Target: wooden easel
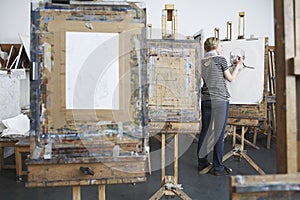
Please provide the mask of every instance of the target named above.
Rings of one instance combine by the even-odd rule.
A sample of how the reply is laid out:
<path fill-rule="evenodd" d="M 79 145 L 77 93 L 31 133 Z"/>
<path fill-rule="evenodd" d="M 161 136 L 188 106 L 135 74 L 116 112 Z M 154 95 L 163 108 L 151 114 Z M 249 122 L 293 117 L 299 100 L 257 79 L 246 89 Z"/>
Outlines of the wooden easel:
<path fill-rule="evenodd" d="M 264 132 L 268 132 L 267 122 L 266 124 L 267 118 L 267 100 L 268 90 L 267 86 L 268 70 L 268 49 L 267 47 L 268 41 L 267 37 L 265 40 L 265 56 L 264 79 L 264 97 L 261 103 L 257 105 L 231 105 L 230 107 L 228 120 L 226 125 L 231 125 L 233 128 L 233 132 L 228 134 L 233 138 L 232 146 L 232 150 L 226 154 L 225 154 L 223 158 L 223 162 L 232 156 L 238 156 L 245 159 L 259 174 L 266 174 L 246 153 L 244 148 L 245 143 L 259 150 L 259 148 L 256 143 L 257 132 L 263 122 Z M 245 138 L 245 134 L 248 128 L 254 128 L 253 142 L 251 142 Z M 199 172 L 202 174 L 207 173 L 213 166 L 211 165 Z M 266 133 L 267 137 L 267 147 L 271 146 L 270 145 L 270 135 Z M 241 127 L 241 133 L 239 136 L 236 132 L 236 129 L 238 126 Z M 239 144 L 237 144 L 236 141 L 238 139 L 242 142 Z"/>
<path fill-rule="evenodd" d="M 177 196 L 184 200 L 191 200 L 191 199 L 188 195 L 183 192 L 181 187 L 178 183 L 178 134 L 176 131 L 172 131 L 172 126 L 171 122 L 165 122 L 164 130 L 162 131 L 161 132 L 161 176 L 162 184 L 161 188 L 148 200 L 157 200 L 163 197 L 164 196 Z M 165 155 L 166 139 L 166 135 L 167 135 L 171 133 L 174 137 L 174 175 L 172 176 L 166 176 L 165 169 L 165 161 L 166 153 Z"/>
<path fill-rule="evenodd" d="M 247 155 L 245 150 L 244 149 L 244 143 L 245 139 L 244 138 L 246 130 L 245 131 L 246 127 L 243 125 L 242 124 L 241 135 L 241 144 L 237 144 L 236 141 L 236 126 L 234 126 L 233 131 L 233 148 L 231 151 L 224 155 L 224 161 L 232 156 L 239 156 L 240 158 L 244 158 L 259 174 L 264 175 L 265 173 L 251 158 Z"/>
<path fill-rule="evenodd" d="M 268 105 L 268 119 L 267 119 L 269 130 L 268 135 L 268 139 L 267 148 L 270 148 L 270 144 L 272 135 L 275 136 L 276 136 L 276 112 L 275 108 L 276 102 L 276 85 L 275 80 L 276 76 L 275 71 L 275 48 L 274 46 L 270 46 L 268 49 L 268 64 L 269 70 L 268 78 L 269 88 L 269 93 L 267 101 Z"/>
<path fill-rule="evenodd" d="M 270 78 L 270 72 L 271 68 L 274 63 L 270 59 L 270 52 L 273 47 L 268 47 L 268 38 L 265 38 L 265 56 L 264 79 L 264 87 L 263 98 L 262 102 L 256 105 L 231 105 L 229 110 L 228 125 L 238 126 L 242 127 L 243 125 L 246 129 L 249 128 L 253 128 L 254 130 L 253 141 L 251 142 L 243 137 L 245 143 L 257 149 L 260 149 L 256 144 L 256 140 L 259 129 L 265 135 L 267 136 L 267 146 L 268 150 L 270 148 L 271 138 L 271 134 L 269 129 L 270 125 L 268 114 L 268 98 L 269 100 L 268 84 L 271 80 L 274 86 L 274 80 L 272 81 L 275 77 Z M 236 138 L 242 140 L 241 136 L 237 134 Z"/>
<path fill-rule="evenodd" d="M 240 158 L 244 158 L 259 174 L 263 175 L 266 173 L 249 157 L 244 149 L 244 145 L 245 141 L 244 137 L 246 130 L 246 126 L 243 126 L 242 124 L 241 137 L 240 135 L 241 140 L 241 144 L 236 144 L 236 135 L 237 137 L 236 130 L 236 126 L 233 126 L 233 134 L 232 132 L 233 140 L 233 146 L 232 150 L 227 153 L 223 156 L 223 162 L 224 162 L 228 159 L 233 156 L 239 156 Z M 207 167 L 203 169 L 203 170 L 199 172 L 202 174 L 208 173 L 212 168 L 213 166 L 212 164 Z"/>
<path fill-rule="evenodd" d="M 232 156 L 238 156 L 245 159 L 259 174 L 265 174 L 265 172 L 248 156 L 244 150 L 244 144 L 246 143 L 257 149 L 260 149 L 256 145 L 256 140 L 258 129 L 260 129 L 261 124 L 263 124 L 263 132 L 267 137 L 267 148 L 271 147 L 270 146 L 270 137 L 268 128 L 267 123 L 267 102 L 268 90 L 267 86 L 268 82 L 269 67 L 266 67 L 269 65 L 268 52 L 269 51 L 268 46 L 268 38 L 265 39 L 265 51 L 264 74 L 264 93 L 262 102 L 258 105 L 232 105 L 229 112 L 229 116 L 227 124 L 233 126 L 233 134 L 232 132 L 233 140 L 233 149 L 223 157 L 227 159 Z M 251 127 L 254 128 L 253 142 L 248 141 L 245 137 L 246 130 Z M 241 133 L 239 137 L 237 137 L 236 129 L 237 126 L 241 127 Z M 241 139 L 241 144 L 237 144 L 236 141 L 237 138 Z"/>

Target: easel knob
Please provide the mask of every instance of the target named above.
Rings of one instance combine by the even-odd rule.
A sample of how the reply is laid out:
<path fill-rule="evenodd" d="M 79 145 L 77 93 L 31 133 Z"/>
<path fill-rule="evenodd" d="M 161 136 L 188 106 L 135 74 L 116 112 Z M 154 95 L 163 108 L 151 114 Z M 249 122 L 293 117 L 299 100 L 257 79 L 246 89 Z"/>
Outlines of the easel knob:
<path fill-rule="evenodd" d="M 231 21 L 227 21 L 227 32 L 226 39 L 230 41 L 232 38 L 232 22 Z"/>
<path fill-rule="evenodd" d="M 219 28 L 217 27 L 215 28 L 214 29 L 214 34 L 215 38 L 218 38 L 219 40 Z"/>
<path fill-rule="evenodd" d="M 148 38 L 151 39 L 152 37 L 152 24 L 148 24 L 147 26 L 149 30 L 149 34 Z"/>
<path fill-rule="evenodd" d="M 245 37 L 245 12 L 239 12 L 238 28 L 238 38 L 236 39 L 244 39 Z"/>
<path fill-rule="evenodd" d="M 165 7 L 166 8 L 162 10 L 162 38 L 165 39 L 175 39 L 177 32 L 177 11 L 178 10 L 174 9 L 174 4 L 166 4 Z M 171 27 L 171 30 L 168 30 L 169 27 Z"/>

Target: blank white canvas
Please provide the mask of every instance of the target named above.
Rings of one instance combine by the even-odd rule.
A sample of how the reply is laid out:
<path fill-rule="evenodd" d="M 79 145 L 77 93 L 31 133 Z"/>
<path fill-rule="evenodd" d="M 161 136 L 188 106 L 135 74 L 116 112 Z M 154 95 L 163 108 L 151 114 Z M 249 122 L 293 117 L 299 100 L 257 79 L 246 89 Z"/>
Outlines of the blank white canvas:
<path fill-rule="evenodd" d="M 223 49 L 222 54 L 226 59 L 229 66 L 230 64 L 230 52 L 236 49 L 240 49 L 244 50 L 245 54 L 244 64 L 247 66 L 254 67 L 254 69 L 244 68 L 239 71 L 234 81 L 228 83 L 228 88 L 231 95 L 230 102 L 232 104 L 259 104 L 263 100 L 264 82 L 264 63 L 265 43 L 264 38 L 260 38 L 256 40 L 238 40 L 222 42 Z"/>
<path fill-rule="evenodd" d="M 66 105 L 66 109 L 119 109 L 119 37 L 118 33 L 98 33 L 76 32 L 66 32 Z"/>

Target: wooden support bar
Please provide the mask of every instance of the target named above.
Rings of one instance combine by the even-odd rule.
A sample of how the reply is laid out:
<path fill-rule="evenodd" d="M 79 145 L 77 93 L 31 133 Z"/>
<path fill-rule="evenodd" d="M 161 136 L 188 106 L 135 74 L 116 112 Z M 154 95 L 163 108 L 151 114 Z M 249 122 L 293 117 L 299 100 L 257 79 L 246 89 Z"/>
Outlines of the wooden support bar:
<path fill-rule="evenodd" d="M 220 28 L 216 27 L 214 29 L 214 37 L 219 39 L 219 29 Z"/>
<path fill-rule="evenodd" d="M 239 153 L 241 154 L 244 159 L 245 157 L 245 159 L 258 173 L 262 175 L 265 175 L 265 173 L 251 158 L 244 152 Z"/>
<path fill-rule="evenodd" d="M 244 142 L 245 130 L 245 126 L 242 126 L 241 135 L 241 149 L 243 152 L 244 148 Z"/>
<path fill-rule="evenodd" d="M 177 196 L 184 200 L 191 200 L 191 198 L 183 192 L 181 187 L 178 186 L 178 133 L 174 132 L 174 130 L 172 130 L 173 125 L 169 122 L 165 122 L 164 127 L 165 131 L 161 132 L 161 165 L 161 176 L 162 184 L 159 190 L 152 195 L 149 199 L 150 200 L 158 200 L 162 198 L 163 196 L 172 197 Z M 166 138 L 170 135 L 174 137 L 174 172 L 173 176 L 166 176 L 165 167 L 165 158 L 166 154 L 165 152 Z"/>
<path fill-rule="evenodd" d="M 256 145 L 257 135 L 257 128 L 254 128 L 253 138 L 253 142 L 251 142 L 255 145 Z"/>
<path fill-rule="evenodd" d="M 105 185 L 99 185 L 98 188 L 98 200 L 105 200 L 106 199 L 105 190 Z"/>
<path fill-rule="evenodd" d="M 162 182 L 164 181 L 165 177 L 165 139 L 166 135 L 165 133 L 161 133 L 161 157 L 162 155 L 161 160 L 161 176 Z"/>
<path fill-rule="evenodd" d="M 296 84 L 295 76 L 289 74 L 288 59 L 295 56 L 294 47 L 294 35 L 295 37 L 294 28 L 295 21 L 291 20 L 284 20 L 287 19 L 294 19 L 294 0 L 279 0 L 274 4 L 275 26 L 275 32 L 276 40 L 275 38 L 276 50 L 275 58 L 276 66 L 276 94 L 281 94 L 276 96 L 276 121 L 277 126 L 276 135 L 276 155 L 277 163 L 277 173 L 293 173 L 297 172 L 297 152 L 295 149 L 297 141 L 296 114 L 296 97 L 295 90 L 296 92 L 295 82 Z"/>
<path fill-rule="evenodd" d="M 231 40 L 232 38 L 232 21 L 228 21 L 227 24 L 227 34 L 226 38 L 227 40 Z"/>
<path fill-rule="evenodd" d="M 14 169 L 16 166 L 13 164 L 5 164 L 4 159 L 4 148 L 7 147 L 14 147 L 14 146 L 16 142 L 15 140 L 0 140 L 0 170 L 3 169 Z"/>
<path fill-rule="evenodd" d="M 181 190 L 177 189 L 173 190 L 172 190 L 177 196 L 184 200 L 192 200 L 190 197 Z"/>
<path fill-rule="evenodd" d="M 242 176 L 238 175 L 230 177 L 230 183 L 231 199 L 237 200 L 238 199 L 258 199 L 255 197 L 269 197 L 265 199 L 278 199 L 271 197 L 279 196 L 283 197 L 277 193 L 287 192 L 300 191 L 300 176 L 297 172 L 297 174 L 286 174 L 266 175 L 262 176 L 254 175 Z"/>
<path fill-rule="evenodd" d="M 233 148 L 236 144 L 236 126 L 233 126 L 233 133 L 232 146 Z"/>
<path fill-rule="evenodd" d="M 293 62 L 294 72 L 292 72 L 296 75 L 300 75 L 300 47 L 299 43 L 300 39 L 300 6 L 300 2 L 298 1 L 294 1 L 295 7 L 294 12 L 295 10 L 295 22 L 296 20 L 295 27 L 295 39 L 296 51 L 295 53 L 296 57 L 295 57 Z"/>
<path fill-rule="evenodd" d="M 292 64 L 291 62 L 293 69 L 293 74 L 296 75 L 300 75 L 300 56 L 298 57 L 296 57 L 292 59 Z"/>
<path fill-rule="evenodd" d="M 245 143 L 250 146 L 256 149 L 261 149 L 259 147 L 248 140 L 244 138 L 244 143 Z M 238 134 L 237 133 L 235 137 L 236 137 L 235 141 L 237 139 L 241 140 L 242 137 Z M 253 139 L 254 141 L 254 138 Z"/>
<path fill-rule="evenodd" d="M 73 200 L 81 200 L 81 190 L 80 186 L 73 186 L 72 188 Z"/>
<path fill-rule="evenodd" d="M 153 196 L 148 199 L 151 200 L 159 200 L 163 195 L 164 197 L 165 190 L 165 189 L 166 188 L 162 187 L 153 195 L 151 195 Z"/>
<path fill-rule="evenodd" d="M 23 175 L 27 175 L 28 172 L 27 171 L 23 171 L 22 167 L 23 167 L 22 153 L 26 153 L 29 154 L 30 152 L 29 140 L 28 143 L 17 142 L 15 145 L 15 155 L 16 171 L 16 175 L 18 179 L 21 179 L 22 174 Z"/>
<path fill-rule="evenodd" d="M 174 182 L 176 186 L 178 183 L 178 134 L 175 134 L 174 137 Z"/>
<path fill-rule="evenodd" d="M 245 37 L 245 12 L 239 12 L 238 27 L 238 38 L 236 39 L 244 39 Z"/>

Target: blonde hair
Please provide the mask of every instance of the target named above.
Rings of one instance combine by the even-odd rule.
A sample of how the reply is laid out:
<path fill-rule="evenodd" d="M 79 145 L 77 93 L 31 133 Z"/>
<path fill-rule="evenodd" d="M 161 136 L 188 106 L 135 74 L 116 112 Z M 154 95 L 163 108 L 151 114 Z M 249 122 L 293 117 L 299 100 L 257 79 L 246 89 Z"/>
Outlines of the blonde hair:
<path fill-rule="evenodd" d="M 220 41 L 218 38 L 214 37 L 209 37 L 211 38 L 207 38 L 204 44 L 204 48 L 206 52 L 208 52 L 212 50 L 217 49 L 218 45 L 219 45 Z"/>

